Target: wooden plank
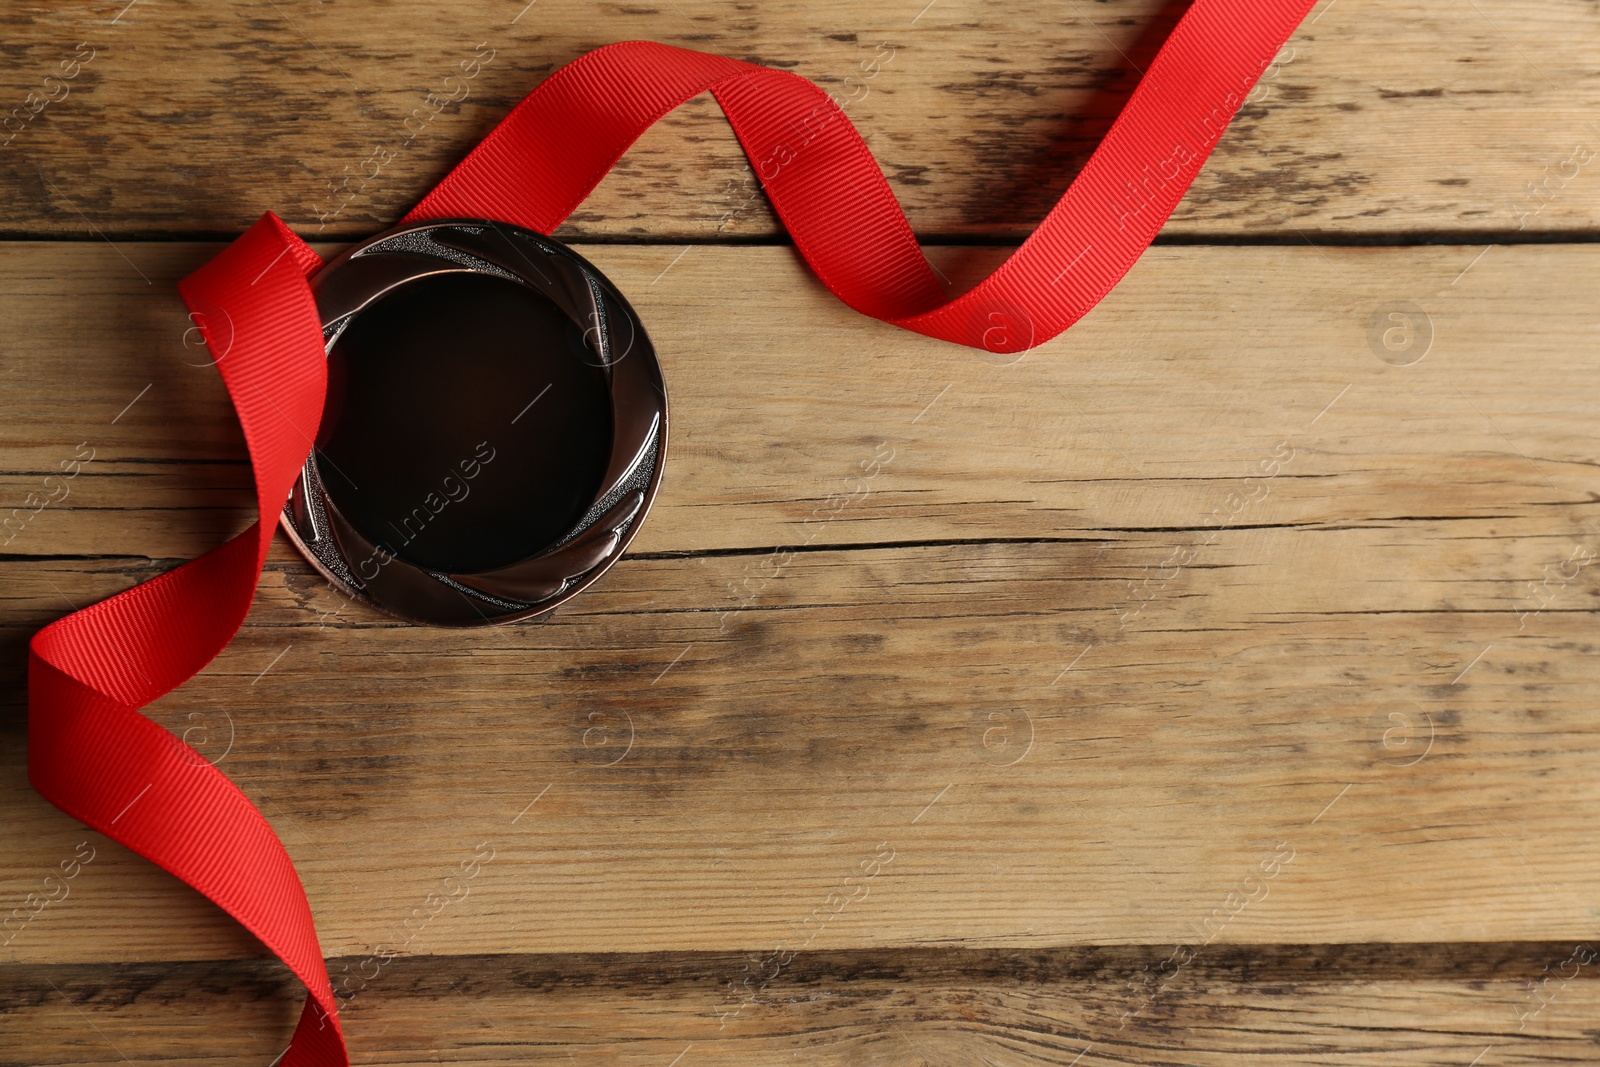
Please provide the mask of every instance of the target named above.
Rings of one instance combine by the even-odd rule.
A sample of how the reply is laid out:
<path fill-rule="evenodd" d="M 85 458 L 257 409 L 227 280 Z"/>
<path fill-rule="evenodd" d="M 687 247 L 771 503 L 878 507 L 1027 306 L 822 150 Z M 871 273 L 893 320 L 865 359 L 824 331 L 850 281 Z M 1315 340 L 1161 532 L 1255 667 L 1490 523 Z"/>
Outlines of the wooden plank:
<path fill-rule="evenodd" d="M 1399 535 L 1424 546 L 1411 558 L 1394 529 L 1237 531 L 1173 577 L 1124 628 L 1128 583 L 1173 542 L 984 544 L 805 553 L 733 616 L 724 591 L 748 561 L 738 556 L 624 560 L 598 589 L 543 624 L 464 633 L 395 625 L 349 608 L 282 548 L 244 632 L 199 678 L 157 705 L 155 718 L 198 742 L 274 819 L 305 880 L 330 954 L 369 953 L 475 855 L 492 853 L 470 895 L 406 943 L 408 952 L 590 952 L 744 948 L 805 939 L 820 948 L 924 944 L 1034 947 L 1086 943 L 1516 940 L 1585 937 L 1600 873 L 1592 830 L 1600 789 L 1588 772 L 1600 750 L 1590 697 L 1600 683 L 1592 570 L 1547 611 L 1520 621 L 1504 596 L 1451 573 L 1454 561 L 1498 553 L 1500 520 L 1413 522 Z M 0 897 L 18 905 L 86 839 L 95 856 L 67 897 L 16 932 L 7 958 L 36 961 L 223 958 L 241 952 L 242 934 L 170 879 L 49 809 L 24 783 L 19 708 L 12 708 L 0 798 L 7 833 Z M 14 560 L 0 565 L 10 648 L 51 616 L 129 585 L 149 569 L 143 562 Z"/>
<path fill-rule="evenodd" d="M 1002 1067 L 1190 1064 L 1217 1067 L 1255 1060 L 1302 1067 L 1351 1062 L 1388 1067 L 1450 1067 L 1589 1062 L 1600 992 L 1587 942 L 1512 945 L 1288 947 L 1203 953 L 1175 973 L 1156 997 L 1142 1001 L 1140 990 L 1169 956 L 1167 948 L 1048 952 L 903 951 L 891 953 L 803 953 L 781 968 L 763 967 L 761 958 L 705 954 L 397 959 L 380 968 L 342 1011 L 356 1062 L 501 1064 L 740 1065 L 816 1064 L 820 1067 L 905 1067 L 927 1063 Z M 278 966 L 251 962 L 104 966 L 6 966 L 0 969 L 0 1064 L 168 1062 L 208 1065 L 268 1062 L 283 1049 L 298 1011 L 300 989 Z M 752 1000 L 742 990 L 747 968 L 763 975 Z M 332 960 L 335 975 L 362 967 L 359 959 Z"/>
<path fill-rule="evenodd" d="M 1220 525 L 1396 527 L 1415 515 L 1457 520 L 1550 517 L 1545 536 L 1560 539 L 1588 520 L 1600 367 L 1584 355 L 1593 344 L 1600 247 L 1532 245 L 1390 249 L 1157 248 L 1098 308 L 1066 334 L 1007 366 L 990 365 L 984 354 L 920 337 L 859 316 L 828 295 L 785 248 L 697 248 L 680 259 L 670 247 L 584 247 L 639 306 L 665 364 L 675 421 L 664 489 L 634 549 L 646 553 L 943 540 L 1072 537 L 1114 541 L 1141 530 L 1210 530 Z M 195 556 L 246 525 L 253 500 L 242 444 L 217 373 L 198 344 L 172 283 L 214 253 L 216 245 L 11 244 L 0 250 L 0 304 L 15 356 L 0 367 L 0 501 L 15 509 L 83 445 L 96 451 L 63 500 L 34 515 L 0 552 L 29 555 L 128 553 L 162 560 Z M 934 256 L 957 285 L 988 270 L 1002 251 L 943 247 Z M 1569 549 L 1552 545 L 1496 577 L 1530 581 Z M 891 457 L 868 483 L 856 480 L 878 455 Z"/>
<path fill-rule="evenodd" d="M 0 96 L 13 111 L 0 161 L 0 209 L 8 233 L 73 237 L 236 233 L 270 206 L 301 230 L 341 238 L 387 227 L 552 69 L 596 45 L 645 37 L 797 70 L 837 94 L 869 140 L 921 234 L 1020 237 L 1042 216 L 1092 150 L 1181 7 L 1158 0 L 1121 0 L 1066 8 L 1046 0 L 804 4 L 796 0 L 730 9 L 695 0 L 657 4 L 541 2 L 453 7 L 399 0 L 380 15 L 345 4 L 166 3 L 10 10 L 2 16 L 8 55 Z M 1168 234 L 1275 237 L 1541 232 L 1594 234 L 1600 213 L 1600 180 L 1595 179 L 1600 85 L 1590 58 L 1600 32 L 1592 7 L 1563 0 L 1508 0 L 1489 9 L 1407 1 L 1376 14 L 1360 5 L 1324 3 L 1305 23 L 1181 206 Z M 647 133 L 563 232 L 691 241 L 779 233 L 713 103 L 702 98 Z"/>

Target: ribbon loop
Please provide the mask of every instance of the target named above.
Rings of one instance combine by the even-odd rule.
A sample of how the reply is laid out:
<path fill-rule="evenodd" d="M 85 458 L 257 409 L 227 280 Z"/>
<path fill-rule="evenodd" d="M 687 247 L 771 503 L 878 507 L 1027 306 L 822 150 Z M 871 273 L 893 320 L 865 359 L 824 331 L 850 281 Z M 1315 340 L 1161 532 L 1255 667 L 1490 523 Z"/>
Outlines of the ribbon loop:
<path fill-rule="evenodd" d="M 240 418 L 256 478 L 258 518 L 247 530 L 191 562 L 41 629 L 29 645 L 29 778 L 39 793 L 62 810 L 170 872 L 217 903 L 284 961 L 311 992 L 284 1064 L 307 1067 L 344 1067 L 349 1063 L 305 890 L 281 841 L 247 796 L 199 752 L 137 711 L 203 669 L 235 635 L 249 608 L 285 497 L 314 440 L 327 379 L 320 322 L 306 279 L 321 259 L 270 212 L 223 251 L 179 286 L 207 340 Z"/>
<path fill-rule="evenodd" d="M 451 217 L 494 218 L 549 233 L 568 216 L 642 133 L 668 112 L 702 92 L 713 92 L 774 208 L 814 273 L 838 298 L 862 313 L 930 337 L 997 352 L 1018 352 L 1053 339 L 1089 311 L 1130 269 L 1172 213 L 1237 110 L 1315 0 L 1196 0 L 1178 23 L 1092 157 L 1036 230 L 993 274 L 967 293 L 947 301 L 888 182 L 856 128 L 828 93 L 796 74 L 645 41 L 621 42 L 591 52 L 560 69 L 519 105 L 406 216 L 405 222 Z"/>

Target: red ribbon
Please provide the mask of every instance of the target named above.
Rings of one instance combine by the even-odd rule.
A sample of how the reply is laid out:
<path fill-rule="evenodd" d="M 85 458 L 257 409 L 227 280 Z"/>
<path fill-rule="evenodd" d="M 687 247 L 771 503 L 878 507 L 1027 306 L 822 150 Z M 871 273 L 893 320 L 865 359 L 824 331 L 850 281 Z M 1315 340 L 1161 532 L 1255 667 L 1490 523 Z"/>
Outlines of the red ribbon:
<path fill-rule="evenodd" d="M 857 311 L 932 337 L 994 351 L 1020 351 L 1053 338 L 1083 315 L 1125 274 L 1164 223 L 1245 97 L 1314 0 L 1194 0 L 1089 162 L 1041 225 L 995 273 L 964 296 L 946 301 L 881 170 L 839 106 L 816 85 L 795 74 L 647 42 L 615 43 L 569 63 L 536 89 L 405 218 L 486 217 L 549 233 L 577 206 L 642 132 L 666 113 L 704 90 L 713 92 L 801 254 L 828 288 Z M 256 478 L 258 519 L 248 530 L 196 560 L 49 625 L 30 642 L 29 777 L 36 789 L 60 809 L 164 868 L 215 901 L 288 965 L 310 994 L 282 1064 L 347 1067 L 348 1057 L 307 897 L 282 843 L 249 799 L 196 751 L 138 710 L 195 675 L 232 639 L 248 611 L 282 505 L 313 444 L 324 400 L 326 363 L 319 317 L 306 280 L 322 261 L 271 212 L 179 287 L 211 348 L 243 427 Z"/>

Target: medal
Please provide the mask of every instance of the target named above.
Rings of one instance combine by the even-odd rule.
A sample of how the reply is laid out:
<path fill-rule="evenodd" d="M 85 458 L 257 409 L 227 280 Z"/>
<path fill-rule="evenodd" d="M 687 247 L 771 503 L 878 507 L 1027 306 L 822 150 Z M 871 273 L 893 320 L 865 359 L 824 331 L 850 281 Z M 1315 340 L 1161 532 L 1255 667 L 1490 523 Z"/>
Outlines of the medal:
<path fill-rule="evenodd" d="M 481 219 L 408 224 L 360 243 L 323 267 L 310 279 L 329 353 L 329 384 L 317 440 L 286 502 L 281 524 L 312 565 L 347 596 L 413 622 L 460 626 L 517 621 L 548 612 L 598 578 L 618 558 L 642 522 L 661 480 L 667 435 L 667 404 L 660 366 L 633 309 L 595 268 L 558 241 L 513 225 Z"/>

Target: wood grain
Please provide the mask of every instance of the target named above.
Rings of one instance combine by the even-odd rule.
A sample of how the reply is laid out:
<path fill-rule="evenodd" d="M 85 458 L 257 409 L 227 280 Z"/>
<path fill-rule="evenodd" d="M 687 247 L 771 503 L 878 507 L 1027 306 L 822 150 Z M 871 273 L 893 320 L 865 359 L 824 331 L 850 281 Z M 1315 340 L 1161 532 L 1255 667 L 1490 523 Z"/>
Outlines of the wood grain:
<path fill-rule="evenodd" d="M 329 238 L 371 233 L 392 223 L 549 71 L 589 49 L 616 40 L 645 37 L 799 71 L 838 95 L 880 159 L 919 234 L 1017 238 L 1037 223 L 1090 153 L 1183 6 L 1164 0 L 1124 0 L 1064 6 L 1047 0 L 776 3 L 727 7 L 691 0 L 639 4 L 554 1 L 443 6 L 411 0 L 381 5 L 167 1 L 120 7 L 13 6 L 0 16 L 7 53 L 0 102 L 30 112 L 29 92 L 59 96 L 0 149 L 0 216 L 8 233 L 70 237 L 234 234 L 270 207 L 300 230 Z M 1302 27 L 1254 102 L 1237 119 L 1166 232 L 1173 237 L 1339 240 L 1452 233 L 1593 235 L 1599 219 L 1600 77 L 1591 58 L 1600 27 L 1593 5 L 1575 0 L 1511 0 L 1489 8 L 1408 1 L 1376 9 L 1352 3 L 1322 5 Z M 714 103 L 703 97 L 646 134 L 562 233 L 677 241 L 770 236 L 780 232 Z M 69 82 L 44 82 L 83 42 L 92 57 Z M 435 115 L 427 94 L 460 99 Z"/>
<path fill-rule="evenodd" d="M 1154 999 L 1140 1000 L 1145 978 L 1167 958 L 1166 950 L 985 951 L 926 949 L 893 953 L 805 953 L 760 987 L 759 996 L 739 1011 L 741 979 L 760 960 L 711 954 L 424 958 L 392 961 L 344 1010 L 356 1062 L 590 1065 L 768 1065 L 1006 1067 L 1186 1064 L 1213 1067 L 1256 1061 L 1304 1067 L 1350 1062 L 1391 1067 L 1449 1067 L 1588 1062 L 1596 1055 L 1593 1024 L 1600 1002 L 1587 942 L 1455 946 L 1302 946 L 1209 952 L 1178 971 Z M 0 967 L 0 1064 L 162 1062 L 213 1065 L 268 1062 L 283 1049 L 298 1010 L 299 988 L 280 968 L 259 962 Z M 335 974 L 361 961 L 334 959 Z"/>

